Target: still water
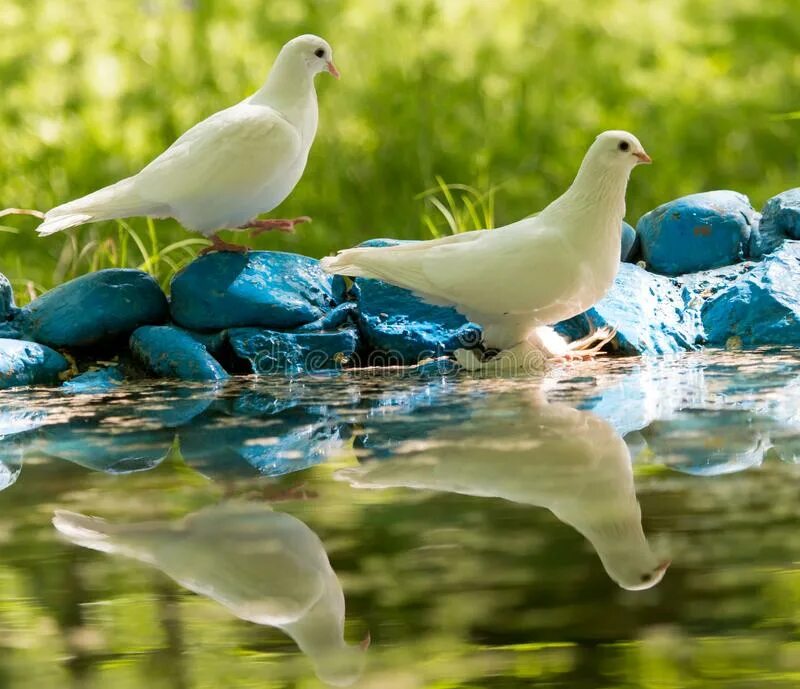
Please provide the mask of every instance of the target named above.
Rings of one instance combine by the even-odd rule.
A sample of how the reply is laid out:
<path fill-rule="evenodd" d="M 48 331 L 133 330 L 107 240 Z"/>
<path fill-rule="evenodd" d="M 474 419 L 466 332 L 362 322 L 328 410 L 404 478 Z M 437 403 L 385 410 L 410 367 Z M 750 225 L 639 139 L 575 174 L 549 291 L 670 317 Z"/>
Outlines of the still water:
<path fill-rule="evenodd" d="M 479 379 L 418 372 L 239 381 L 225 386 L 158 384 L 94 394 L 22 389 L 0 395 L 0 687 L 148 689 L 358 687 L 381 689 L 555 687 L 794 687 L 800 679 L 800 423 L 800 351 L 768 350 L 748 353 L 702 353 L 665 360 L 609 360 L 563 366 L 538 379 Z"/>

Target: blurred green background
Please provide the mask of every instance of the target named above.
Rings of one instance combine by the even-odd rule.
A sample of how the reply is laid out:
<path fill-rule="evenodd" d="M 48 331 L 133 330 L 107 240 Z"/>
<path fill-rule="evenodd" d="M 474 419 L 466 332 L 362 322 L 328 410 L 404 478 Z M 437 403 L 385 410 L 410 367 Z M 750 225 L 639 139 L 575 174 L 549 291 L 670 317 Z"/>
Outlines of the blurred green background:
<path fill-rule="evenodd" d="M 274 217 L 310 214 L 315 222 L 293 235 L 262 236 L 257 247 L 322 255 L 373 236 L 424 238 L 450 229 L 435 200 L 448 204 L 444 194 L 423 194 L 442 181 L 474 187 L 477 220 L 467 213 L 456 189 L 453 204 L 463 210 L 468 228 L 480 221 L 509 222 L 540 209 L 570 183 L 584 150 L 601 129 L 626 128 L 638 135 L 657 164 L 635 172 L 628 196 L 628 220 L 633 223 L 646 209 L 685 193 L 728 187 L 748 194 L 757 209 L 774 193 L 797 185 L 800 121 L 790 114 L 800 109 L 800 13 L 795 0 L 604 0 L 113 0 L 4 0 L 0 5 L 0 124 L 0 205 L 45 210 L 135 172 L 195 122 L 251 93 L 261 84 L 281 44 L 299 33 L 317 32 L 331 41 L 343 79 L 317 78 L 322 120 L 305 177 Z M 170 273 L 191 257 L 200 243 L 169 247 L 189 236 L 171 221 L 106 223 L 38 240 L 33 217 L 3 218 L 0 233 L 0 270 L 11 278 L 21 300 L 81 272 L 112 265 L 143 265 L 166 282 Z"/>

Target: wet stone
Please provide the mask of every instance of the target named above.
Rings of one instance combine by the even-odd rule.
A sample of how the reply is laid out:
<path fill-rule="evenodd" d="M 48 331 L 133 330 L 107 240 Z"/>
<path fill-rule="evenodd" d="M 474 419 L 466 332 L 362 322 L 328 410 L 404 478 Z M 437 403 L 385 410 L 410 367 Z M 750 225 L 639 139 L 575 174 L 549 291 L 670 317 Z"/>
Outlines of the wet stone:
<path fill-rule="evenodd" d="M 292 329 L 320 319 L 334 307 L 332 277 L 323 272 L 317 259 L 289 253 L 259 251 L 242 254 L 227 252 L 211 253 L 192 262 L 175 277 L 171 286 L 171 311 L 174 322 L 185 328 L 202 332 L 237 327 L 260 327 L 280 329 Z"/>
<path fill-rule="evenodd" d="M 144 365 L 150 373 L 157 377 L 170 378 L 191 381 L 212 381 L 225 379 L 229 376 L 222 367 L 210 354 L 204 345 L 182 330 L 169 326 L 145 326 L 134 332 L 130 341 L 130 347 L 136 359 Z"/>
<path fill-rule="evenodd" d="M 60 354 L 47 346 L 32 342 L 20 340 L 0 339 L 0 390 L 19 386 L 38 385 L 55 385 L 60 381 L 60 377 L 67 372 L 70 366 L 67 360 Z"/>

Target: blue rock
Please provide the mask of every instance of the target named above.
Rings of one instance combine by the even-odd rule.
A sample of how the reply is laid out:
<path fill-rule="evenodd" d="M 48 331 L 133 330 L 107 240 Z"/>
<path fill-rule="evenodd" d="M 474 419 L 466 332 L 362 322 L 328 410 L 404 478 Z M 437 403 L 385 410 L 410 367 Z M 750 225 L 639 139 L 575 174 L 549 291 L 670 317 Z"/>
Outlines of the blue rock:
<path fill-rule="evenodd" d="M 714 345 L 724 345 L 732 337 L 739 337 L 743 346 L 756 346 L 765 344 L 788 345 L 800 345 L 800 243 L 787 241 L 782 248 L 766 257 L 763 262 L 754 265 L 751 270 L 740 275 L 703 304 L 702 316 L 707 342 Z"/>
<path fill-rule="evenodd" d="M 205 346 L 184 331 L 170 326 L 144 326 L 133 333 L 130 339 L 130 348 L 135 357 L 153 374 L 158 377 L 197 381 L 213 381 L 226 379 L 228 375 L 222 367 L 209 353 Z"/>
<path fill-rule="evenodd" d="M 612 287 L 603 299 L 585 313 L 558 324 L 555 330 L 572 340 L 578 339 L 599 328 L 608 327 L 617 328 L 617 334 L 613 341 L 617 349 L 626 354 L 663 354 L 694 349 L 701 335 L 698 322 L 691 310 L 687 310 L 685 301 L 679 286 L 675 281 L 648 272 L 633 264 L 622 263 Z"/>
<path fill-rule="evenodd" d="M 19 340 L 0 339 L 0 390 L 18 386 L 37 385 L 54 385 L 58 383 L 60 375 L 66 373 L 70 366 L 66 359 L 62 355 L 46 346 L 31 342 Z"/>
<path fill-rule="evenodd" d="M 355 324 L 357 317 L 358 308 L 356 302 L 344 302 L 339 305 L 330 312 L 318 320 L 295 329 L 294 332 L 311 332 L 330 331 L 335 330 L 349 323 Z"/>
<path fill-rule="evenodd" d="M 10 323 L 19 330 L 20 339 L 28 339 L 54 347 L 81 347 L 114 340 L 122 336 L 127 336 L 141 325 L 162 323 L 167 319 L 168 307 L 166 298 L 154 278 L 143 271 L 126 269 L 108 269 L 85 275 L 54 288 L 18 311 Z"/>
<path fill-rule="evenodd" d="M 220 330 L 233 327 L 260 327 L 280 329 L 292 329 L 322 318 L 334 305 L 332 278 L 321 270 L 318 260 L 294 254 L 275 252 L 250 252 L 246 254 L 219 252 L 206 255 L 191 263 L 173 279 L 171 290 L 171 313 L 175 322 L 186 328 L 199 331 Z"/>
<path fill-rule="evenodd" d="M 359 337 L 356 329 L 347 329 L 326 333 L 289 333 L 253 328 L 234 328 L 229 331 L 229 341 L 235 355 L 248 372 L 266 375 L 276 374 L 293 375 L 324 370 L 341 368 L 344 362 L 353 358 L 359 347 Z"/>
<path fill-rule="evenodd" d="M 761 239 L 761 244 L 752 255 L 755 258 L 770 252 L 779 246 L 786 238 L 800 240 L 800 188 L 795 188 L 781 193 L 769 199 L 762 210 L 762 216 L 759 226 L 759 232 Z"/>
<path fill-rule="evenodd" d="M 473 347 L 481 341 L 481 328 L 469 322 L 453 308 L 431 305 L 409 291 L 378 280 L 359 278 L 357 282 L 358 290 L 359 326 L 368 346 L 373 352 L 373 361 L 365 362 L 404 365 L 413 365 L 422 359 L 450 354 L 456 349 Z"/>
<path fill-rule="evenodd" d="M 13 290 L 9 280 L 2 274 L 0 274 L 0 322 L 11 317 L 15 310 Z"/>
<path fill-rule="evenodd" d="M 751 231 L 757 216 L 746 196 L 732 191 L 712 191 L 683 197 L 662 205 L 644 215 L 637 224 L 637 233 L 641 239 L 642 255 L 649 269 L 655 272 L 672 276 L 729 265 L 744 259 L 748 253 Z"/>
<path fill-rule="evenodd" d="M 637 234 L 633 227 L 627 223 L 623 221 L 621 235 L 621 247 L 620 260 L 623 262 L 628 261 L 634 252 L 634 248 L 637 242 Z"/>
<path fill-rule="evenodd" d="M 62 391 L 72 394 L 99 394 L 111 391 L 120 387 L 124 382 L 124 376 L 118 366 L 109 366 L 95 370 L 87 371 L 64 383 L 61 387 Z"/>
<path fill-rule="evenodd" d="M 185 333 L 204 346 L 212 356 L 216 356 L 221 353 L 224 347 L 227 343 L 227 330 L 206 333 L 194 331 L 173 325 L 175 329 Z"/>

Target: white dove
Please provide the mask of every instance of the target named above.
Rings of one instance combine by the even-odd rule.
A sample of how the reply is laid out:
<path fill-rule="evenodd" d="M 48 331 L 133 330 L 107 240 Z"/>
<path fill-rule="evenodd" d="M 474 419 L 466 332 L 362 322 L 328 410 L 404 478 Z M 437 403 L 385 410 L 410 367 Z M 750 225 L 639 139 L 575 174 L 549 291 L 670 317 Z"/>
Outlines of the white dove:
<path fill-rule="evenodd" d="M 635 136 L 625 131 L 608 131 L 599 135 L 588 151 L 570 189 L 538 214 L 498 229 L 473 231 L 434 240 L 386 247 L 354 248 L 323 259 L 322 266 L 329 273 L 380 279 L 412 291 L 431 303 L 451 306 L 482 327 L 485 348 L 503 350 L 496 358 L 517 359 L 542 352 L 550 356 L 566 356 L 570 348 L 548 326 L 582 313 L 603 297 L 618 271 L 621 223 L 625 213 L 625 194 L 630 173 L 636 164 L 652 162 Z M 468 368 L 477 369 L 483 366 L 471 352 L 458 350 L 457 359 Z"/>
<path fill-rule="evenodd" d="M 670 563 L 655 556 L 643 532 L 640 507 L 636 497 L 629 451 L 624 441 L 610 424 L 591 413 L 577 410 L 563 404 L 548 404 L 539 392 L 519 404 L 519 415 L 498 414 L 489 406 L 467 423 L 446 427 L 440 432 L 423 440 L 405 442 L 396 449 L 397 458 L 370 462 L 337 471 L 335 477 L 357 487 L 373 489 L 395 487 L 436 490 L 480 497 L 495 497 L 549 509 L 559 520 L 573 527 L 591 543 L 609 576 L 621 587 L 630 590 L 648 589 L 660 582 Z M 508 410 L 507 403 L 499 409 Z"/>
<path fill-rule="evenodd" d="M 253 230 L 255 234 L 273 229 L 292 231 L 295 225 L 309 220 L 306 216 L 290 220 L 256 220 L 257 215 L 272 210 L 285 200 L 302 177 L 318 125 L 318 110 L 314 76 L 325 69 L 338 79 L 330 45 L 318 36 L 304 35 L 291 40 L 282 48 L 264 85 L 254 94 L 238 104 L 214 114 L 188 130 L 164 152 L 135 175 L 83 197 L 49 210 L 37 230 L 42 237 L 85 223 L 133 216 L 174 217 L 184 226 L 209 238 L 213 244 L 203 251 L 247 251 L 246 247 L 225 242 L 216 233 L 221 229 Z"/>
<path fill-rule="evenodd" d="M 151 522 L 135 524 L 113 524 L 101 519 L 58 510 L 52 522 L 60 533 L 77 545 L 105 552 L 127 556 L 154 566 L 188 589 L 217 601 L 239 618 L 258 624 L 280 628 L 293 639 L 314 665 L 317 676 L 324 682 L 337 686 L 349 686 L 362 675 L 369 637 L 359 645 L 348 645 L 344 639 L 345 601 L 342 589 L 320 540 L 304 523 L 288 514 L 275 512 L 263 504 L 231 503 L 203 509 L 175 522 Z"/>

